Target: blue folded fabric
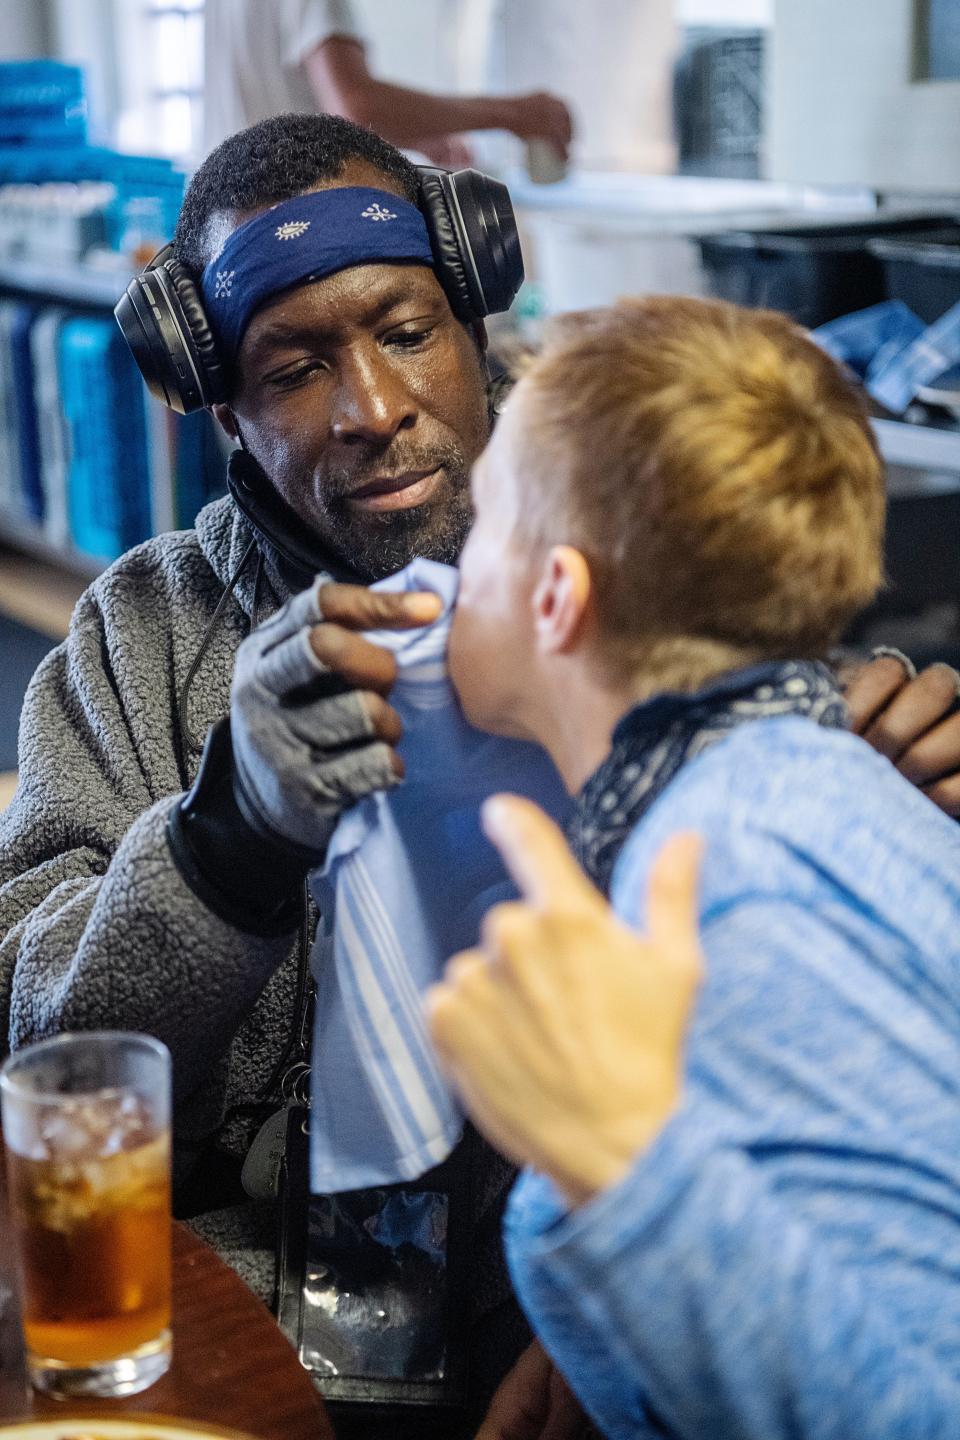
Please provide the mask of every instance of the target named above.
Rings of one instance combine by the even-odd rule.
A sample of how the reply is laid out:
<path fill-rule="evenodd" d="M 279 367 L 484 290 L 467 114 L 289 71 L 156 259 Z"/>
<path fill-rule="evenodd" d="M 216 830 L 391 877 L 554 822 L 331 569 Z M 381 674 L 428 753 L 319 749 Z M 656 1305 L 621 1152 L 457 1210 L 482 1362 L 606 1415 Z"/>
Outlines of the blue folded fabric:
<path fill-rule="evenodd" d="M 881 404 L 895 413 L 902 413 L 922 388 L 943 379 L 960 364 L 960 302 L 928 327 L 901 301 L 889 301 L 829 322 L 812 332 L 814 339 L 836 359 L 846 363 L 863 379 L 868 392 Z"/>
<path fill-rule="evenodd" d="M 310 878 L 322 919 L 311 962 L 318 990 L 312 1057 L 311 1182 L 315 1193 L 333 1193 L 415 1178 L 446 1158 L 462 1132 L 463 1114 L 438 1067 L 423 1016 L 423 996 L 453 953 L 476 944 L 480 920 L 490 905 L 515 895 L 498 856 L 480 830 L 479 809 L 486 796 L 506 790 L 533 798 L 562 823 L 569 808 L 568 797 L 548 756 L 536 746 L 484 735 L 466 723 L 447 676 L 446 648 L 459 574 L 452 568 L 420 560 L 374 589 L 435 591 L 444 601 L 444 615 L 432 626 L 412 632 L 379 632 L 369 637 L 394 651 L 400 672 L 391 700 L 405 724 L 400 751 L 407 767 L 404 784 L 388 794 L 376 793 L 344 815 L 334 834 L 323 870 Z"/>

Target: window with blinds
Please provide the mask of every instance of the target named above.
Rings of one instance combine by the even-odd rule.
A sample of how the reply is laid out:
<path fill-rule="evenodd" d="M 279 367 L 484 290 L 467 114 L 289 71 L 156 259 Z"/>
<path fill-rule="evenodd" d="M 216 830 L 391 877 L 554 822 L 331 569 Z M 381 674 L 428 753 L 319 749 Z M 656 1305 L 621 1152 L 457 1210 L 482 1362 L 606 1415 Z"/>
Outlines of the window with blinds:
<path fill-rule="evenodd" d="M 148 102 L 158 150 L 170 155 L 185 156 L 198 153 L 202 144 L 203 60 L 203 0 L 146 0 L 144 11 L 147 46 L 152 72 Z"/>

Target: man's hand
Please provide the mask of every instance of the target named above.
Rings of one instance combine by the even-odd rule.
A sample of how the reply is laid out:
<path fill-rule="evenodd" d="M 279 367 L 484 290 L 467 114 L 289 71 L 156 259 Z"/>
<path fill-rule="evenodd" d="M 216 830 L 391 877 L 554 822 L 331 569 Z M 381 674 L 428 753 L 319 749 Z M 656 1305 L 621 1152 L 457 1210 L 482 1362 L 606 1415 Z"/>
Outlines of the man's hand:
<path fill-rule="evenodd" d="M 947 814 L 960 817 L 960 715 L 957 711 L 958 674 L 947 665 L 934 664 L 912 679 L 901 660 L 887 654 L 866 664 L 846 688 L 845 698 L 850 711 L 853 730 L 891 760 L 901 772 Z"/>
<path fill-rule="evenodd" d="M 474 162 L 474 152 L 464 136 L 457 134 L 450 134 L 430 138 L 418 143 L 416 147 L 433 164 L 450 169 L 458 169 L 470 167 Z"/>
<path fill-rule="evenodd" d="M 321 576 L 311 589 L 301 593 L 244 641 L 238 653 L 231 698 L 231 732 L 240 808 L 273 837 L 321 856 L 342 810 L 377 789 L 391 789 L 404 774 L 395 748 L 401 736 L 401 721 L 386 699 L 397 675 L 393 654 L 356 633 L 364 630 L 416 628 L 434 621 L 442 607 L 437 595 L 374 592 L 361 587 L 327 583 Z"/>
<path fill-rule="evenodd" d="M 510 105 L 508 128 L 523 140 L 538 139 L 547 140 L 564 160 L 568 160 L 573 131 L 571 114 L 565 102 L 548 92 L 535 92 L 503 102 Z"/>
<path fill-rule="evenodd" d="M 493 908 L 484 921 L 480 947 L 452 959 L 443 982 L 428 993 L 429 1021 L 434 1041 L 476 1124 L 503 1154 L 550 1175 L 574 1206 L 619 1180 L 656 1136 L 677 1105 L 681 1088 L 683 1037 L 701 972 L 696 895 L 701 841 L 696 836 L 676 836 L 664 847 L 651 872 L 647 905 L 648 938 L 625 927 L 580 870 L 557 827 L 531 802 L 501 795 L 484 806 L 484 825 L 525 899 Z"/>
<path fill-rule="evenodd" d="M 476 1440 L 579 1440 L 590 1433 L 589 1421 L 563 1377 L 557 1370 L 539 1342 L 535 1340 L 522 1354 L 500 1385 L 493 1398 L 486 1416 L 476 1436 Z"/>

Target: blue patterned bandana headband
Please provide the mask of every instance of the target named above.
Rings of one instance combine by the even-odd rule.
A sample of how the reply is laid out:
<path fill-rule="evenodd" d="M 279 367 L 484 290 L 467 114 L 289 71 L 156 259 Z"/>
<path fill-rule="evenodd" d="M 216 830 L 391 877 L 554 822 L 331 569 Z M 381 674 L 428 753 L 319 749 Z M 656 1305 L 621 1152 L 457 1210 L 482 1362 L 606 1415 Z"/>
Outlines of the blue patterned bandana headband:
<path fill-rule="evenodd" d="M 219 255 L 207 265 L 202 275 L 201 289 L 207 314 L 222 356 L 234 362 L 250 319 L 265 302 L 285 291 L 360 263 L 411 262 L 433 266 L 433 255 L 424 218 L 415 205 L 387 192 L 367 187 L 344 187 L 311 192 L 280 203 L 242 225 L 230 235 Z"/>

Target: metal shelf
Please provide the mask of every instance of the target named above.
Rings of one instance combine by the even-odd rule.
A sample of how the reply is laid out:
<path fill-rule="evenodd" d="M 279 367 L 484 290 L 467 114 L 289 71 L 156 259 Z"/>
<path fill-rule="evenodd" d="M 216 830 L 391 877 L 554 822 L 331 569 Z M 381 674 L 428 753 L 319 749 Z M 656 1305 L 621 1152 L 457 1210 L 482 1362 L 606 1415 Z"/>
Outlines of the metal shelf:
<path fill-rule="evenodd" d="M 74 263 L 58 267 L 49 263 L 40 263 L 2 259 L 0 263 L 0 289 L 77 305 L 90 306 L 112 310 L 134 272 L 124 263 L 114 268 L 102 268 Z"/>
<path fill-rule="evenodd" d="M 111 312 L 135 271 L 122 257 L 116 265 L 101 267 L 74 262 L 58 266 L 52 263 L 0 258 L 0 294 L 64 304 L 69 306 Z M 82 552 L 69 543 L 62 545 L 52 542 L 38 523 L 0 508 L 0 543 L 88 579 L 94 579 L 110 562 Z M 175 489 L 170 456 L 167 413 L 149 394 L 146 399 L 152 511 L 156 530 L 173 529 L 175 524 Z"/>

